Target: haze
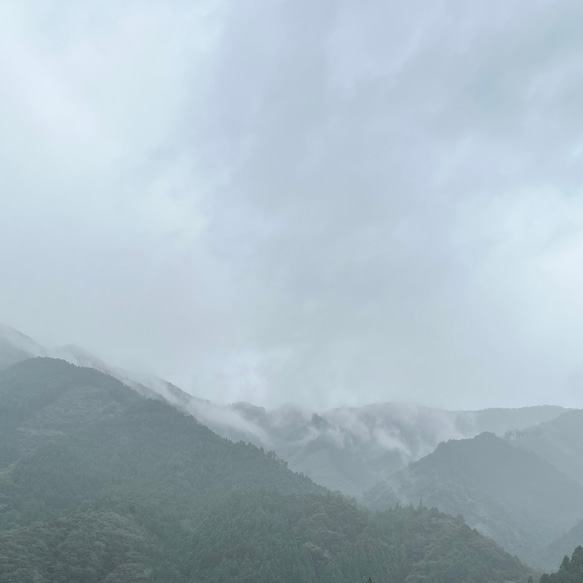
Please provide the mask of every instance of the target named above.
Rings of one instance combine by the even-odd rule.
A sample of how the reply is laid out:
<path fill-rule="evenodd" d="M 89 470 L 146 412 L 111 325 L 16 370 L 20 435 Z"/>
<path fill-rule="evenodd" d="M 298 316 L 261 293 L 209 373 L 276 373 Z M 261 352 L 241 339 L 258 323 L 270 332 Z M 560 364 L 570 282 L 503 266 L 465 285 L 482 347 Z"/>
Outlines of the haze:
<path fill-rule="evenodd" d="M 223 402 L 242 400 L 272 406 L 287 402 L 319 408 L 384 401 L 409 401 L 450 409 L 551 403 L 581 407 L 583 324 L 583 212 L 582 185 L 583 4 L 573 1 L 440 2 L 260 0 L 252 2 L 41 2 L 6 0 L 0 6 L 0 321 L 50 345 L 76 343 L 118 366 L 148 370 L 201 397 Z"/>

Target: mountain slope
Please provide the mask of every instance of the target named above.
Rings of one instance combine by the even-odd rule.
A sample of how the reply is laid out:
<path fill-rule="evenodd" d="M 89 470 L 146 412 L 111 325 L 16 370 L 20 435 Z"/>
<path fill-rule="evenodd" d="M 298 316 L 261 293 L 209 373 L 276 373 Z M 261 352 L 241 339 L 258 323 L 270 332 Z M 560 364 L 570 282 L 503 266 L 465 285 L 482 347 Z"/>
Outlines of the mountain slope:
<path fill-rule="evenodd" d="M 373 577 L 377 583 L 399 583 L 428 580 L 448 582 L 458 572 L 474 583 L 523 582 L 529 570 L 458 520 L 423 508 L 398 509 L 375 515 L 287 470 L 284 464 L 253 446 L 228 442 L 168 404 L 140 396 L 109 376 L 51 359 L 33 359 L 18 364 L 0 374 L 0 431 L 8 443 L 0 470 L 0 583 L 50 582 L 123 583 L 146 581 L 172 583 L 235 581 L 241 582 L 348 583 Z"/>
<path fill-rule="evenodd" d="M 244 440 L 269 450 L 275 450 L 279 456 L 287 460 L 291 469 L 304 473 L 326 487 L 352 495 L 359 495 L 380 481 L 433 451 L 440 441 L 472 437 L 485 430 L 500 434 L 510 430 L 518 430 L 554 418 L 565 410 L 550 406 L 456 412 L 399 403 L 383 403 L 361 407 L 343 407 L 319 413 L 288 405 L 269 411 L 248 403 L 238 403 L 222 406 L 194 397 L 168 382 L 150 375 L 138 374 L 112 366 L 79 347 L 72 345 L 54 349 L 44 347 L 19 332 L 6 327 L 0 327 L 0 370 L 3 362 L 12 363 L 30 356 L 54 356 L 79 366 L 89 367 L 114 377 L 144 396 L 165 400 L 198 419 L 219 435 L 235 441 Z"/>
<path fill-rule="evenodd" d="M 144 480 L 156 480 L 160 486 L 176 488 L 176 482 L 182 481 L 185 491 L 209 492 L 226 491 L 235 486 L 242 488 L 276 487 L 283 492 L 305 493 L 321 491 L 320 487 L 288 470 L 275 459 L 264 455 L 253 446 L 228 442 L 188 416 L 162 402 L 143 398 L 114 379 L 94 370 L 76 367 L 62 361 L 47 359 L 32 359 L 0 372 L 0 424 L 2 451 L 1 464 L 6 466 L 0 477 L 3 481 L 2 495 L 12 497 L 12 501 L 25 516 L 35 517 L 38 506 L 64 508 L 70 500 L 82 499 L 123 483 L 125 487 L 135 484 L 140 486 Z"/>
<path fill-rule="evenodd" d="M 551 543 L 544 549 L 543 556 L 545 560 L 545 564 L 554 565 L 559 565 L 562 559 L 570 553 L 572 549 L 578 546 L 583 546 L 583 520 L 581 520 L 569 531 Z"/>
<path fill-rule="evenodd" d="M 0 324 L 0 369 L 6 368 L 31 357 L 43 356 L 46 354 L 44 348 L 29 337 L 22 333 L 8 326 Z"/>
<path fill-rule="evenodd" d="M 380 481 L 433 451 L 441 441 L 471 437 L 486 430 L 502 434 L 512 429 L 520 429 L 560 415 L 565 409 L 548 406 L 456 412 L 398 403 L 382 403 L 361 407 L 343 407 L 317 414 L 289 406 L 270 411 L 245 403 L 238 403 L 221 409 L 211 404 L 183 402 L 182 406 L 218 433 L 231 438 L 244 439 L 276 451 L 296 471 L 303 472 L 322 485 L 352 495 L 359 495 Z"/>
<path fill-rule="evenodd" d="M 91 508 L 61 518 L 33 524 L 0 533 L 0 583 L 42 582 L 131 583 L 151 581 L 204 583 L 228 581 L 247 583 L 347 583 L 372 579 L 377 583 L 408 583 L 462 581 L 470 583 L 525 583 L 530 572 L 517 560 L 455 518 L 424 508 L 396 508 L 373 516 L 338 496 L 326 495 L 287 496 L 266 491 L 247 494 L 232 494 L 200 514 L 197 521 L 186 526 L 166 515 L 151 516 L 143 513 L 143 508 L 118 504 L 115 509 Z"/>
<path fill-rule="evenodd" d="M 515 447 L 492 434 L 485 433 L 472 439 L 443 443 L 432 453 L 368 492 L 365 499 L 372 508 L 383 508 L 398 502 L 405 503 L 422 501 L 425 505 L 433 505 L 445 512 L 463 515 L 469 525 L 490 536 L 506 549 L 532 564 L 538 564 L 541 549 L 570 528 L 583 516 L 583 488 L 538 456 Z"/>
<path fill-rule="evenodd" d="M 573 410 L 564 413 L 555 419 L 521 431 L 514 431 L 507 434 L 507 439 L 517 446 L 524 449 L 535 453 L 555 466 L 564 473 L 583 484 L 583 410 Z"/>

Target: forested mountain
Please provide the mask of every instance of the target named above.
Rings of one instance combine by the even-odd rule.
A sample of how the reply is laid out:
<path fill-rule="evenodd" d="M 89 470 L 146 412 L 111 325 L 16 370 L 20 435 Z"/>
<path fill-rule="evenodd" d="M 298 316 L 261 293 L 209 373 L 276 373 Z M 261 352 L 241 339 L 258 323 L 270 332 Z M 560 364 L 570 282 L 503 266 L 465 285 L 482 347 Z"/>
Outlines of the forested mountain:
<path fill-rule="evenodd" d="M 469 478 L 474 469 L 468 468 L 463 480 L 446 481 L 428 495 L 419 484 L 403 486 L 399 495 L 394 487 L 407 472 L 389 477 L 434 450 L 440 441 L 452 438 L 461 439 L 485 428 L 501 433 L 515 429 L 507 434 L 516 446 L 536 452 L 562 467 L 569 467 L 577 453 L 580 410 L 567 412 L 557 407 L 534 407 L 519 409 L 493 409 L 471 412 L 452 412 L 410 405 L 390 403 L 358 408 L 341 407 L 318 415 L 290 406 L 270 411 L 245 403 L 221 406 L 193 397 L 167 382 L 118 370 L 74 346 L 50 351 L 19 332 L 4 327 L 0 331 L 0 368 L 33 354 L 60 354 L 71 361 L 117 376 L 117 389 L 112 389 L 115 380 L 94 370 L 56 365 L 51 375 L 61 370 L 63 378 L 54 382 L 56 392 L 49 398 L 42 374 L 35 372 L 28 362 L 2 373 L 6 387 L 0 415 L 5 421 L 0 428 L 0 466 L 10 464 L 35 453 L 37 447 L 47 448 L 54 441 L 81 431 L 86 436 L 95 422 L 101 428 L 105 416 L 126 414 L 130 403 L 149 403 L 121 385 L 120 379 L 142 395 L 168 401 L 231 440 L 249 441 L 266 450 L 273 450 L 295 470 L 300 471 L 326 486 L 351 494 L 359 494 L 374 484 L 389 478 L 392 487 L 380 486 L 366 497 L 373 506 L 386 507 L 393 502 L 422 502 L 455 514 L 462 513 L 469 523 L 527 561 L 553 566 L 567 550 L 582 542 L 576 529 L 567 537 L 565 521 L 556 519 L 553 525 L 529 511 L 517 511 L 510 502 L 505 503 L 479 474 Z M 11 389 L 10 373 L 20 378 L 21 384 L 27 386 L 27 404 L 20 401 L 24 396 Z M 106 380 L 110 391 L 96 390 L 90 378 Z M 29 507 L 17 509 L 29 521 L 35 517 Z M 18 525 L 9 515 L 0 517 L 1 525 Z M 542 420 L 547 422 L 529 429 L 524 427 Z M 85 477 L 88 483 L 97 484 L 93 477 Z M 543 551 L 532 551 L 545 545 L 549 547 Z M 571 476 L 578 471 L 572 462 Z M 508 473 L 504 482 L 514 481 Z M 86 494 L 78 494 L 75 499 L 82 499 Z M 482 486 L 472 484 L 475 478 Z"/>
<path fill-rule="evenodd" d="M 472 437 L 486 430 L 501 435 L 510 430 L 520 430 L 557 417 L 565 409 L 547 406 L 455 412 L 399 403 L 383 403 L 360 407 L 343 407 L 317 413 L 294 406 L 284 406 L 271 411 L 245 402 L 222 406 L 192 396 L 164 380 L 150 376 L 137 374 L 114 367 L 78 347 L 70 346 L 52 349 L 42 346 L 19 332 L 6 327 L 0 327 L 0 366 L 32 356 L 56 356 L 77 365 L 90 367 L 115 377 L 145 396 L 162 398 L 195 417 L 215 432 L 234 441 L 244 440 L 269 450 L 273 450 L 288 462 L 291 469 L 304 473 L 328 488 L 352 495 L 359 495 L 400 469 L 430 453 L 442 441 Z"/>
<path fill-rule="evenodd" d="M 27 521 L 45 517 L 44 508 L 66 508 L 72 502 L 123 484 L 124 489 L 135 483 L 140 488 L 145 481 L 154 480 L 161 486 L 174 488 L 180 495 L 180 482 L 196 488 L 197 493 L 227 491 L 235 487 L 242 489 L 275 488 L 286 493 L 302 493 L 324 491 L 311 481 L 287 470 L 282 462 L 265 455 L 254 446 L 232 443 L 218 436 L 191 417 L 162 402 L 143 398 L 114 379 L 92 369 L 77 367 L 54 359 L 32 359 L 0 372 L 0 462 L 3 499 Z M 11 515 L 1 514 L 0 525 L 6 524 Z"/>
<path fill-rule="evenodd" d="M 360 495 L 375 484 L 433 451 L 441 441 L 472 437 L 484 431 L 491 431 L 502 435 L 510 429 L 520 429 L 555 417 L 563 412 L 563 408 L 545 406 L 516 409 L 492 409 L 456 412 L 399 403 L 383 403 L 360 407 L 343 407 L 317 414 L 309 413 L 298 408 L 286 407 L 270 411 L 244 403 L 239 403 L 227 408 L 231 412 L 238 412 L 243 433 L 230 434 L 219 416 L 206 422 L 220 434 L 247 439 L 274 450 L 289 462 L 291 469 L 305 473 L 322 485 L 353 495 Z M 200 405 L 194 405 L 194 415 L 200 418 Z"/>
<path fill-rule="evenodd" d="M 397 503 L 421 502 L 452 514 L 462 514 L 470 526 L 491 537 L 508 551 L 535 565 L 540 565 L 544 547 L 571 528 L 583 517 L 583 487 L 537 455 L 516 447 L 492 434 L 484 433 L 472 439 L 444 442 L 432 453 L 368 492 L 365 499 L 372 508 L 385 508 Z"/>
<path fill-rule="evenodd" d="M 288 470 L 283 462 L 255 447 L 222 439 L 188 415 L 163 402 L 145 398 L 102 373 L 51 359 L 26 360 L 0 373 L 0 583 L 42 582 L 60 583 L 201 582 L 355 582 L 372 578 L 377 583 L 469 581 L 475 583 L 526 581 L 529 572 L 520 563 L 459 520 L 424 508 L 396 508 L 376 515 Z"/>
<path fill-rule="evenodd" d="M 517 446 L 537 454 L 583 485 L 583 410 L 573 410 L 564 413 L 557 418 L 521 431 L 510 431 L 506 437 Z"/>

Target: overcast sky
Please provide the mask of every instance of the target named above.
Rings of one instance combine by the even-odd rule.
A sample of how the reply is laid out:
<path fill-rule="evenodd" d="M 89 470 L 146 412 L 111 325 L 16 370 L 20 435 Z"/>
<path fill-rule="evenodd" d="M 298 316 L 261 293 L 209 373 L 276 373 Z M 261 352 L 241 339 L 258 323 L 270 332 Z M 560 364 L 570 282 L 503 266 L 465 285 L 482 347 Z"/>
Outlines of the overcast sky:
<path fill-rule="evenodd" d="M 269 406 L 290 402 L 317 408 L 382 401 L 404 401 L 453 408 L 554 403 L 583 407 L 583 4 L 578 0 L 409 0 L 301 0 L 203 1 L 3 0 L 0 11 L 0 320 L 49 345 L 76 343 L 114 364 L 147 370 L 174 381 L 196 395 L 222 402 L 245 400 Z"/>

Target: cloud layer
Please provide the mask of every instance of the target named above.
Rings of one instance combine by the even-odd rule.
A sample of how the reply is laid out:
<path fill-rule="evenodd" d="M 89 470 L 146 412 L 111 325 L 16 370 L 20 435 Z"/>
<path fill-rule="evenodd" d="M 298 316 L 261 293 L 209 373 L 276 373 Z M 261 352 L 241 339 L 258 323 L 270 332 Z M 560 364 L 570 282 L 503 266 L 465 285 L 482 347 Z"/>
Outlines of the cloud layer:
<path fill-rule="evenodd" d="M 583 93 L 583 7 L 575 1 L 411 2 L 278 1 L 151 2 L 4 3 L 0 9 L 0 246 L 0 319 L 47 344 L 76 342 L 118 365 L 148 368 L 200 396 L 222 401 L 249 400 L 270 406 L 290 401 L 317 408 L 381 401 L 407 401 L 456 408 L 548 402 L 583 406 L 579 348 L 583 343 L 583 141 L 580 97 Z"/>

